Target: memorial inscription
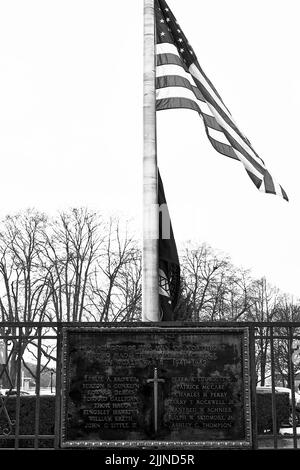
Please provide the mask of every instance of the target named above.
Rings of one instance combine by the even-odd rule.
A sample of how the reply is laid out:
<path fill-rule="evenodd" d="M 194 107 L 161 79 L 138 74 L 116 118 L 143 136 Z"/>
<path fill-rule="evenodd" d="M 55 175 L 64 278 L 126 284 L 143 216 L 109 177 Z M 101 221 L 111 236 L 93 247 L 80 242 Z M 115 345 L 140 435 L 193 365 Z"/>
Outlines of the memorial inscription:
<path fill-rule="evenodd" d="M 250 400 L 248 384 L 248 352 L 247 329 L 228 329 L 189 327 L 129 327 L 124 328 L 66 329 L 64 333 L 64 377 L 62 446 L 85 446 L 96 445 L 103 446 L 120 445 L 125 446 L 170 445 L 249 446 L 251 441 L 250 418 Z"/>

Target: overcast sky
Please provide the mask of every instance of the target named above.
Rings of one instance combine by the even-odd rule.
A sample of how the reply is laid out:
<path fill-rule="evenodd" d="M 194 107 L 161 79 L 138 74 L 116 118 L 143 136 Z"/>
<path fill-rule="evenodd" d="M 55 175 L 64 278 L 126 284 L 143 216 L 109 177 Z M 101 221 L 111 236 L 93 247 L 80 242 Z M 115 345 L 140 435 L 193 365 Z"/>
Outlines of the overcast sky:
<path fill-rule="evenodd" d="M 143 0 L 50 0 L 0 0 L 0 149 L 1 161 L 0 216 L 30 207 L 35 207 L 50 213 L 72 206 L 83 206 L 132 218 L 139 230 L 142 221 Z M 241 129 L 245 133 L 271 173 L 285 189 L 290 199 L 289 203 L 278 197 L 260 193 L 251 182 L 242 165 L 218 154 L 208 142 L 200 117 L 194 112 L 187 110 L 161 111 L 158 115 L 158 158 L 178 247 L 186 240 L 205 242 L 230 255 L 234 263 L 252 269 L 254 276 L 265 276 L 284 291 L 300 296 L 300 167 L 298 137 L 300 99 L 299 30 L 300 5 L 298 0 L 217 0 L 210 2 L 195 0 L 169 0 L 169 5 L 196 53 L 200 64 L 221 95 Z"/>

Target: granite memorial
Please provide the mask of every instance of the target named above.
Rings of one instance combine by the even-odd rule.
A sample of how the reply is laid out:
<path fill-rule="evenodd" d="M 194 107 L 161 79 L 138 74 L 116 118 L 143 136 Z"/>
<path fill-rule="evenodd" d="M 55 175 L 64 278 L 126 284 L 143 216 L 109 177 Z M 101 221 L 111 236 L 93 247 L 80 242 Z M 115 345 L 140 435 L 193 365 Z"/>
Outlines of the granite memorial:
<path fill-rule="evenodd" d="M 202 447 L 249 447 L 251 442 L 248 335 L 247 328 L 232 328 L 174 327 L 160 327 L 156 326 L 136 327 L 127 326 L 80 329 L 65 329 L 64 336 L 62 431 L 62 446 L 67 447 L 119 446 L 123 447 Z"/>

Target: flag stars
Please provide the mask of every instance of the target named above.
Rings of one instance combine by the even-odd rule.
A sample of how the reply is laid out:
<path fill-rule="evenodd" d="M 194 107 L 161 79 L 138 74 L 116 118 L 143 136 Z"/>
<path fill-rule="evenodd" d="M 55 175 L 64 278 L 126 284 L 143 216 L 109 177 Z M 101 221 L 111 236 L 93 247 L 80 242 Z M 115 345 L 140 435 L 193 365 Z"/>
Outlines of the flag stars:
<path fill-rule="evenodd" d="M 165 23 L 164 19 L 162 19 L 161 18 L 160 23 Z"/>
<path fill-rule="evenodd" d="M 183 39 L 182 38 L 178 38 L 178 42 L 182 43 L 183 41 Z"/>
<path fill-rule="evenodd" d="M 166 19 L 167 22 L 170 22 L 170 18 L 168 16 Z"/>
<path fill-rule="evenodd" d="M 160 36 L 164 37 L 162 36 L 165 36 L 165 33 L 163 32 L 161 32 L 160 35 Z"/>
<path fill-rule="evenodd" d="M 185 50 L 182 48 L 180 48 L 180 53 L 183 53 Z"/>

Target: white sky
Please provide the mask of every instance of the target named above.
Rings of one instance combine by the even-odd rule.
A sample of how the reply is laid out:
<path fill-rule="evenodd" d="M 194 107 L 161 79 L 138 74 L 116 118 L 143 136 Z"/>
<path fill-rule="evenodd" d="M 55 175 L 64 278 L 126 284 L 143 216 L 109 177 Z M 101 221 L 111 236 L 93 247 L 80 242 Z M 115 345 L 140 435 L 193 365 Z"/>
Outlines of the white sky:
<path fill-rule="evenodd" d="M 72 206 L 87 206 L 108 213 L 121 213 L 134 218 L 139 228 L 142 216 L 143 16 L 143 0 L 25 0 L 0 0 L 0 149 L 1 161 L 0 216 L 29 207 L 36 207 L 50 213 Z M 298 0 L 217 0 L 210 2 L 195 0 L 169 0 L 169 5 L 193 47 L 204 70 L 216 87 L 240 127 L 250 140 L 272 174 L 286 190 L 290 199 L 289 204 L 278 197 L 260 193 L 251 182 L 242 165 L 218 154 L 211 146 L 205 134 L 202 122 L 196 113 L 187 109 L 158 112 L 158 158 L 178 247 L 185 240 L 205 242 L 229 254 L 235 263 L 252 269 L 255 276 L 266 275 L 267 279 L 283 290 L 300 296 L 300 199 L 298 134 L 300 100 L 299 29 L 300 4 Z"/>

